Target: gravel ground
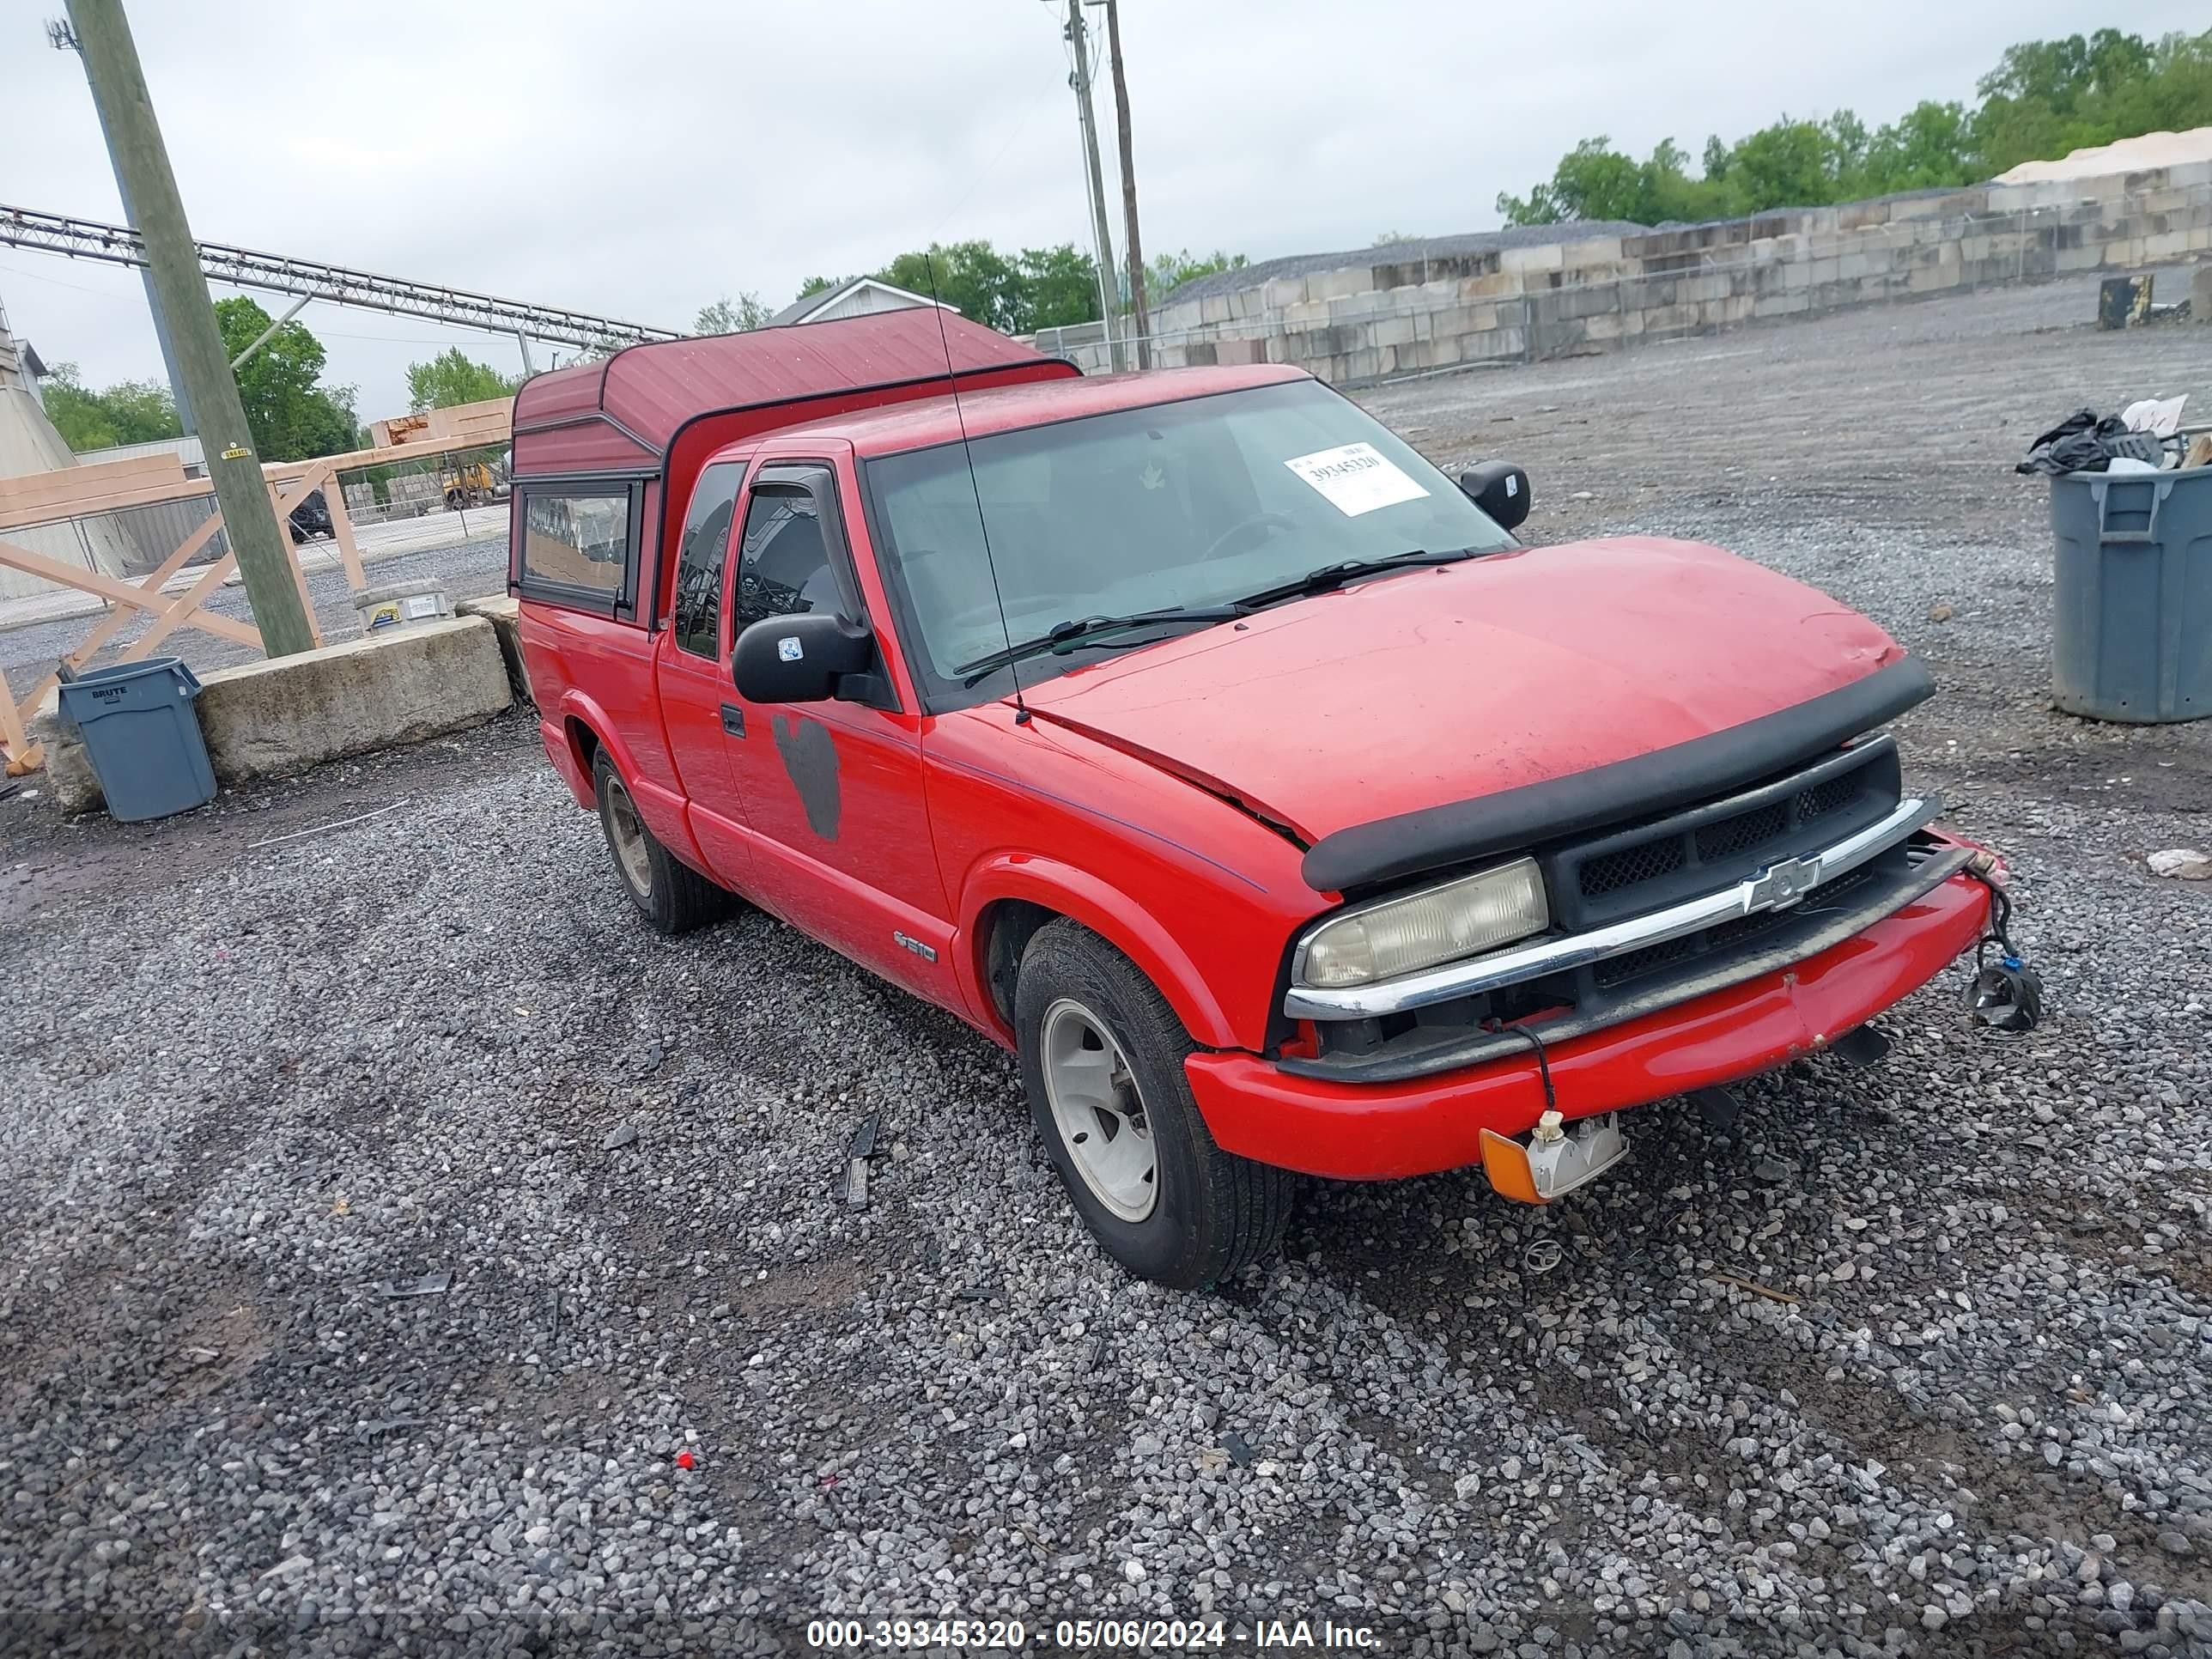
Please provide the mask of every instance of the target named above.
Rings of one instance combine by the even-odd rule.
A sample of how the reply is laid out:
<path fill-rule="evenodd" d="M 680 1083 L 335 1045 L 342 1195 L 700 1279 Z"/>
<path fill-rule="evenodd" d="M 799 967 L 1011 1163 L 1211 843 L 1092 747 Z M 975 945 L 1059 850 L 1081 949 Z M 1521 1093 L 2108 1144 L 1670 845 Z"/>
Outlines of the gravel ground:
<path fill-rule="evenodd" d="M 1557 1655 L 2212 1653 L 2211 890 L 2146 873 L 2146 851 L 2204 842 L 2212 730 L 2095 728 L 2043 707 L 2051 591 L 2040 488 L 2007 470 L 2034 428 L 2078 403 L 2185 388 L 2209 362 L 2201 332 L 2084 331 L 2092 290 L 2078 284 L 1858 314 L 1604 359 L 1394 387 L 1371 401 L 1440 459 L 1508 453 L 1533 469 L 1543 540 L 1625 527 L 1711 538 L 1832 588 L 1929 656 L 1946 694 L 1904 723 L 1915 768 L 2019 865 L 2020 938 L 2046 974 L 2051 1018 L 2019 1039 L 1969 1030 L 1948 975 L 1884 1020 L 1897 1052 L 1872 1071 L 1822 1058 L 1750 1085 L 1733 1134 L 1717 1139 L 1679 1102 L 1636 1114 L 1630 1163 L 1551 1211 L 1507 1206 L 1471 1173 L 1382 1187 L 1312 1184 L 1280 1258 L 1204 1297 L 1128 1282 L 1087 1243 L 1032 1139 L 1010 1061 L 978 1038 L 757 914 L 674 944 L 643 932 L 520 719 L 143 827 L 57 823 L 37 801 L 1 802 L 0 945 L 24 994 L 4 1039 L 14 1079 L 0 1190 L 0 1651 L 209 1654 L 789 1652 L 821 1614 L 1018 1616 L 1049 1647 L 1055 1620 L 1136 1613 L 1255 1620 L 1334 1618 L 1397 1652 Z M 874 1112 L 884 1146 L 866 1210 L 836 1200 L 847 1136 Z M 442 1294 L 388 1294 L 434 1271 Z"/>

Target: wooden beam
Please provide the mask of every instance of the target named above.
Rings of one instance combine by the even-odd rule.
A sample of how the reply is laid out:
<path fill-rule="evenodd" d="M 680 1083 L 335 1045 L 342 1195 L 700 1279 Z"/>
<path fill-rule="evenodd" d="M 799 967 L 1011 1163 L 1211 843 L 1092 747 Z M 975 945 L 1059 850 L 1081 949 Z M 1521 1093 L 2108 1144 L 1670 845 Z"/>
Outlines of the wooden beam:
<path fill-rule="evenodd" d="M 342 477 L 335 466 L 325 490 L 325 499 L 330 515 L 334 539 L 337 543 L 350 591 L 358 592 L 368 586 L 345 499 Z"/>
<path fill-rule="evenodd" d="M 56 584 L 103 597 L 138 610 L 164 614 L 170 609 L 158 593 L 151 595 L 137 586 L 40 556 L 0 538 L 0 563 L 27 571 Z M 227 617 L 213 617 L 193 620 L 193 625 L 227 638 L 258 647 L 260 636 L 252 628 Z"/>
<path fill-rule="evenodd" d="M 121 660 L 140 660 L 179 625 L 189 625 L 223 634 L 259 649 L 261 643 L 258 632 L 229 618 L 200 614 L 200 607 L 222 585 L 236 563 L 234 552 L 228 551 L 206 568 L 198 580 L 160 616 L 149 629 L 119 653 Z M 219 621 L 227 628 L 217 629 L 210 625 Z"/>
<path fill-rule="evenodd" d="M 162 483 L 149 483 L 128 489 L 106 489 L 74 496 L 11 501 L 0 500 L 0 531 L 96 515 L 173 501 L 197 500 L 212 494 L 212 486 L 206 479 L 190 479 Z"/>
<path fill-rule="evenodd" d="M 280 495 L 279 486 L 272 482 L 265 482 L 275 519 L 282 537 L 289 568 L 304 613 L 313 648 L 319 648 L 324 643 L 300 552 L 300 545 L 291 535 L 289 515 L 293 507 L 312 490 L 312 483 L 304 479 L 294 485 L 289 495 Z"/>
<path fill-rule="evenodd" d="M 97 463 L 82 463 L 61 468 L 0 478 L 0 501 L 60 493 L 73 494 L 89 489 L 131 488 L 149 483 L 181 482 L 186 475 L 180 461 L 174 453 L 161 453 Z"/>
<path fill-rule="evenodd" d="M 207 520 L 179 544 L 155 571 L 138 585 L 148 592 L 160 594 L 166 585 L 222 527 L 220 513 L 210 513 Z M 132 619 L 130 611 L 119 610 L 110 612 L 65 659 L 72 668 L 82 668 L 118 633 Z"/>
<path fill-rule="evenodd" d="M 39 747 L 28 742 L 23 717 L 3 678 L 0 676 L 0 745 L 7 753 L 6 775 L 16 776 L 35 769 L 42 759 Z"/>
<path fill-rule="evenodd" d="M 214 488 L 207 477 L 187 478 L 173 454 L 91 464 L 0 481 L 0 530 L 88 516 L 173 500 L 195 500 L 210 495 Z M 320 467 L 347 471 L 506 442 L 511 436 L 511 400 L 502 408 L 473 404 L 454 428 L 406 443 L 380 447 L 308 461 L 264 464 L 262 473 L 271 483 L 288 485 Z"/>

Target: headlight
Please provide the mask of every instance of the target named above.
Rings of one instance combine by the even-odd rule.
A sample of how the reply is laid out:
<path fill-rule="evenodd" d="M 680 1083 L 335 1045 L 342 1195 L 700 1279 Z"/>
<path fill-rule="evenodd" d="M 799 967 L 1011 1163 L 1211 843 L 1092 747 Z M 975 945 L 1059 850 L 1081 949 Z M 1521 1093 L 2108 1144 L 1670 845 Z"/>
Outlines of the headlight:
<path fill-rule="evenodd" d="M 1307 934 L 1295 957 L 1293 976 L 1300 984 L 1317 988 L 1340 988 L 1390 978 L 1478 953 L 1544 930 L 1549 921 L 1544 890 L 1534 860 L 1525 858 L 1405 897 L 1380 902 L 1327 921 Z"/>

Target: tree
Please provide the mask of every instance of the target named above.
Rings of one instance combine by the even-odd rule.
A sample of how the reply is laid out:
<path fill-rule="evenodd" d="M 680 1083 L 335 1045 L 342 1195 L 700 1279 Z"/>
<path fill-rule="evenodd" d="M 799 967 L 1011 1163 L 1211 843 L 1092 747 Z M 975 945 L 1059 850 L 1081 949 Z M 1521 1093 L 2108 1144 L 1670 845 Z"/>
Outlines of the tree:
<path fill-rule="evenodd" d="M 1712 216 L 1723 211 L 1722 185 L 1689 177 L 1686 154 L 1670 138 L 1660 141 L 1644 162 L 1612 149 L 1606 136 L 1584 140 L 1559 162 L 1551 181 L 1537 185 L 1525 198 L 1501 193 L 1497 205 L 1509 224 L 1521 225 L 1579 221 L 1625 220 L 1643 224 Z M 1720 158 L 1723 170 L 1735 163 L 1734 155 L 1724 152 Z M 1712 172 L 1713 146 L 1708 145 L 1708 174 Z"/>
<path fill-rule="evenodd" d="M 774 314 L 755 292 L 746 291 L 734 301 L 726 295 L 702 308 L 695 318 L 694 332 L 697 337 L 749 331 L 768 325 Z"/>
<path fill-rule="evenodd" d="M 1927 101 L 1919 104 L 1895 123 L 1885 125 L 1869 137 L 1859 171 L 1847 184 L 1843 200 L 1904 191 L 1953 186 L 1970 182 L 1974 170 L 1966 159 L 1970 152 L 1967 111 L 1960 103 Z"/>
<path fill-rule="evenodd" d="M 1101 314 L 1100 285 L 1095 257 L 1068 243 L 1003 254 L 985 240 L 975 240 L 904 252 L 872 274 L 874 279 L 926 297 L 933 293 L 966 318 L 1006 332 L 1018 335 L 1096 320 Z M 1164 296 L 1178 282 L 1247 264 L 1246 257 L 1218 252 L 1201 260 L 1186 250 L 1149 261 L 1146 277 L 1148 296 Z M 818 277 L 809 278 L 799 293 L 801 300 L 842 287 L 848 282 Z"/>
<path fill-rule="evenodd" d="M 2212 33 L 2168 35 L 2154 45 L 2107 27 L 2091 35 L 2015 44 L 1978 84 L 1979 107 L 1928 100 L 1872 132 L 1852 111 L 1840 109 L 1822 121 L 1782 119 L 1729 143 L 1713 135 L 1704 148 L 1700 177 L 1689 174 L 1686 154 L 1668 140 L 1642 161 L 1613 149 L 1605 137 L 1584 139 L 1559 161 L 1552 177 L 1521 196 L 1501 192 L 1496 205 L 1510 225 L 1618 218 L 1646 224 L 1742 216 L 1782 207 L 1814 206 L 1917 189 L 1953 187 L 2001 173 L 2025 160 L 2056 158 L 2074 149 L 2161 131 L 2212 125 Z"/>
<path fill-rule="evenodd" d="M 1024 295 L 1023 332 L 1096 320 L 1100 315 L 1100 296 L 1096 258 L 1076 249 L 1071 243 L 1054 248 L 1024 250 L 1016 260 Z"/>
<path fill-rule="evenodd" d="M 75 362 L 55 364 L 42 384 L 41 395 L 48 417 L 72 451 L 77 453 L 181 436 L 182 429 L 169 388 L 151 381 L 123 381 L 97 392 L 85 386 Z"/>
<path fill-rule="evenodd" d="M 972 240 L 947 245 L 933 243 L 927 251 L 902 253 L 875 275 L 877 279 L 919 295 L 932 295 L 957 309 L 963 317 L 1008 333 L 1024 332 L 1030 310 L 1020 273 L 1014 263 L 998 253 L 987 240 Z"/>
<path fill-rule="evenodd" d="M 1730 183 L 1743 211 L 1757 211 L 1773 207 L 1805 207 L 1824 205 L 1838 198 L 1833 143 L 1821 124 L 1785 118 L 1750 135 L 1736 146 L 1729 164 Z"/>
<path fill-rule="evenodd" d="M 1249 262 L 1242 253 L 1232 256 L 1218 249 L 1209 255 L 1194 255 L 1188 248 L 1159 254 L 1146 264 L 1146 287 L 1155 306 L 1164 302 L 1176 287 L 1224 270 L 1242 268 Z"/>
<path fill-rule="evenodd" d="M 2058 156 L 2075 148 L 2110 143 L 2155 130 L 2179 131 L 2212 122 L 2212 30 L 2195 36 L 2172 33 L 2154 45 L 2107 27 L 2090 35 L 2020 44 L 2008 49 L 1995 69 L 1977 84 L 1984 100 L 1971 119 L 1971 141 L 1978 157 L 1995 173 L 2023 161 Z"/>
<path fill-rule="evenodd" d="M 235 372 L 241 403 L 254 443 L 263 461 L 288 461 L 342 453 L 357 447 L 359 430 L 353 410 L 352 387 L 325 388 L 317 383 L 327 356 L 322 345 L 307 329 L 295 321 L 284 324 Z M 216 302 L 215 310 L 226 349 L 234 360 L 270 325 L 270 314 L 249 297 L 235 296 Z"/>
<path fill-rule="evenodd" d="M 467 356 L 455 346 L 428 362 L 410 364 L 407 374 L 410 410 L 416 412 L 511 397 L 520 382 Z"/>

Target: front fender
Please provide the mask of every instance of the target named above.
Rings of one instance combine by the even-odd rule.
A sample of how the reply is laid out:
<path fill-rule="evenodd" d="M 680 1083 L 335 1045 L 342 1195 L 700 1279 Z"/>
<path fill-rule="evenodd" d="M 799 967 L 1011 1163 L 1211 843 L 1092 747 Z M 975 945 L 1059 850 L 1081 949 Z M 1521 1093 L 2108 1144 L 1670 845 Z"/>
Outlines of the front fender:
<path fill-rule="evenodd" d="M 1158 987 L 1195 1042 L 1213 1049 L 1240 1046 L 1231 1020 L 1188 952 L 1159 921 L 1130 896 L 1088 871 L 1033 854 L 1002 853 L 986 857 L 971 870 L 961 890 L 960 949 L 955 957 L 963 994 L 979 1018 L 1010 1043 L 1013 1035 L 999 1018 L 989 991 L 981 917 L 991 904 L 1020 899 L 1069 917 L 1098 934 L 1131 959 Z"/>

